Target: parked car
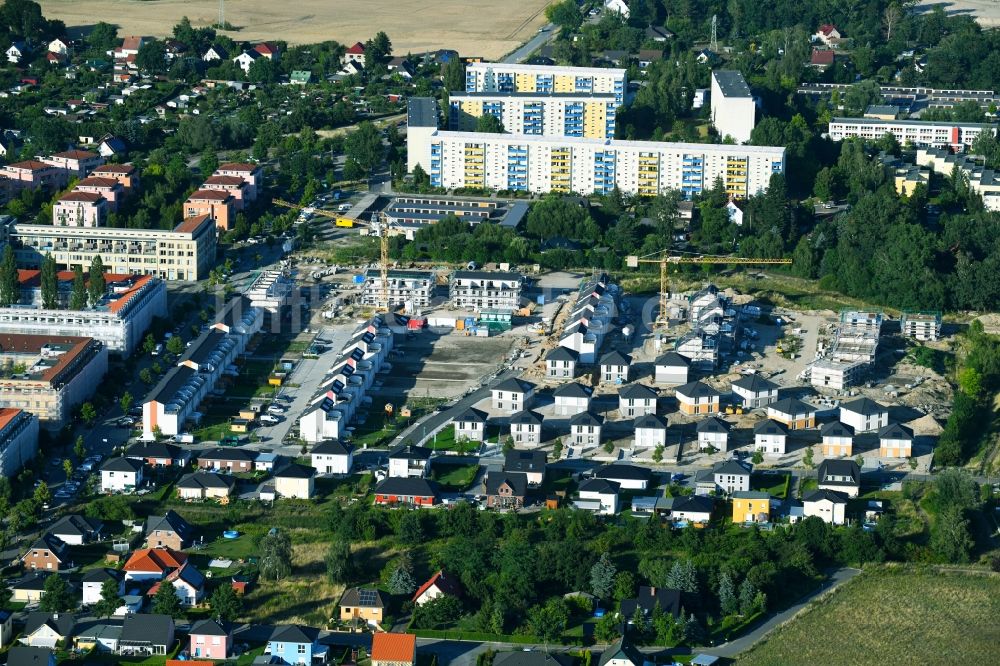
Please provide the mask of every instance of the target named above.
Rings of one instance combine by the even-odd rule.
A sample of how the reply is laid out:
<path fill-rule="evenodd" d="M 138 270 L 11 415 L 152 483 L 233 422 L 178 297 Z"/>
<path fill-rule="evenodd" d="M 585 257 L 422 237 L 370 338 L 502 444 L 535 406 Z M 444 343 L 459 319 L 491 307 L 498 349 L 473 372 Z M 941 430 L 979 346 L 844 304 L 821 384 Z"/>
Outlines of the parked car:
<path fill-rule="evenodd" d="M 263 423 L 272 424 L 276 424 L 280 422 L 280 419 L 275 416 L 271 414 L 263 414 L 259 420 Z"/>
<path fill-rule="evenodd" d="M 285 413 L 285 409 L 283 407 L 276 405 L 270 405 L 266 410 L 268 414 L 275 415 L 281 415 Z"/>

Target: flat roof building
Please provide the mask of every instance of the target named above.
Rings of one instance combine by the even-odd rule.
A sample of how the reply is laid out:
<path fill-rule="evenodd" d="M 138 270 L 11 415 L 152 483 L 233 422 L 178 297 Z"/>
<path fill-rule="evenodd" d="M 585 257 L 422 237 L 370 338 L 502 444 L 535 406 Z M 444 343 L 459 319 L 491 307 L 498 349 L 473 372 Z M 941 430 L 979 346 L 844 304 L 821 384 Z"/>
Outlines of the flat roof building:
<path fill-rule="evenodd" d="M 389 307 L 404 305 L 410 308 L 429 307 L 435 285 L 434 273 L 429 271 L 392 269 L 388 271 L 388 291 Z M 361 298 L 362 305 L 373 307 L 383 305 L 381 277 L 380 271 L 373 269 L 366 272 Z"/>
<path fill-rule="evenodd" d="M 755 123 L 755 104 L 750 89 L 741 72 L 733 70 L 713 70 L 711 85 L 711 114 L 712 122 L 721 137 L 730 137 L 740 144 L 749 142 Z"/>
<path fill-rule="evenodd" d="M 614 138 L 618 101 L 613 93 L 513 93 L 471 92 L 467 93 L 452 93 L 449 98 L 449 129 L 455 131 L 475 131 L 479 118 L 484 115 L 491 114 L 498 118 L 507 133 L 556 137 Z"/>
<path fill-rule="evenodd" d="M 536 93 L 548 94 L 557 93 L 612 93 L 619 107 L 624 104 L 627 87 L 627 70 L 618 68 L 575 67 L 483 62 L 469 64 L 466 68 L 466 81 L 465 92 Z"/>
<path fill-rule="evenodd" d="M 902 120 L 880 120 L 868 118 L 832 118 L 829 127 L 829 137 L 835 141 L 856 137 L 869 141 L 875 141 L 887 134 L 892 134 L 901 145 L 910 144 L 917 147 L 949 147 L 959 150 L 968 149 L 983 131 L 996 133 L 997 125 L 984 123 L 966 123 L 939 121 L 928 121 L 908 119 Z"/>
<path fill-rule="evenodd" d="M 480 311 L 485 309 L 517 310 L 520 306 L 520 299 L 524 278 L 519 274 L 511 272 L 483 271 L 456 271 L 450 276 L 449 287 L 449 297 L 454 307 Z"/>
<path fill-rule="evenodd" d="M 34 458 L 37 452 L 39 431 L 39 420 L 35 415 L 19 408 L 0 407 L 0 477 L 11 479 L 30 461 Z"/>

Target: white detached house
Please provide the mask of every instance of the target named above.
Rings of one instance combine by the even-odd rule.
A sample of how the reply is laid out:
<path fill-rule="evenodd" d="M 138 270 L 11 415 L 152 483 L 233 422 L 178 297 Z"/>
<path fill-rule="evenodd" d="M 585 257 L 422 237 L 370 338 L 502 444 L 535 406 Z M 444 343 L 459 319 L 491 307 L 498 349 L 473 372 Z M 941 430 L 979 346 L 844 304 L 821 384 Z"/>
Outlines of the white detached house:
<path fill-rule="evenodd" d="M 580 384 L 573 382 L 558 387 L 554 392 L 554 408 L 557 415 L 568 416 L 587 411 L 590 407 L 590 403 L 593 390 Z"/>
<path fill-rule="evenodd" d="M 128 458 L 121 457 L 109 459 L 101 468 L 101 488 L 103 493 L 130 493 L 142 485 L 143 479 L 143 463 Z"/>
<path fill-rule="evenodd" d="M 645 449 L 654 448 L 658 446 L 666 446 L 667 421 L 663 418 L 654 414 L 649 414 L 637 417 L 634 424 L 634 446 L 638 449 Z"/>
<path fill-rule="evenodd" d="M 469 408 L 453 419 L 454 427 L 454 436 L 456 441 L 466 437 L 469 441 L 483 442 L 485 438 L 485 431 L 487 419 L 486 413 L 474 408 Z"/>
<path fill-rule="evenodd" d="M 491 388 L 492 408 L 499 411 L 510 413 L 520 412 L 528 407 L 534 395 L 535 387 L 532 383 L 511 377 Z"/>
<path fill-rule="evenodd" d="M 328 440 L 314 447 L 311 452 L 311 459 L 312 467 L 320 474 L 348 475 L 353 467 L 353 449 L 351 445 L 342 443 L 338 440 Z"/>
<path fill-rule="evenodd" d="M 652 388 L 639 384 L 632 384 L 619 389 L 619 412 L 622 417 L 629 418 L 646 415 L 655 414 L 657 405 L 657 392 Z"/>
<path fill-rule="evenodd" d="M 525 410 L 518 413 L 511 417 L 510 424 L 510 436 L 513 440 L 516 446 L 524 446 L 535 447 L 541 444 L 542 438 L 542 417 L 537 413 L 529 410 Z"/>
<path fill-rule="evenodd" d="M 244 73 L 248 73 L 250 68 L 260 55 L 255 51 L 244 51 L 233 59 L 233 61 Z"/>

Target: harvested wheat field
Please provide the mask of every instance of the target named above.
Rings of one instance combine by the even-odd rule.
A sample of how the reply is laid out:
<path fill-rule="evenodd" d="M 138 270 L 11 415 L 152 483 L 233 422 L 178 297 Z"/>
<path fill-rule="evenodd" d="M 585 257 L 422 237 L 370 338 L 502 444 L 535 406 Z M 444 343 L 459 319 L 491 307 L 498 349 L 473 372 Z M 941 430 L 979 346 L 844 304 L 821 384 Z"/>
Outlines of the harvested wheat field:
<path fill-rule="evenodd" d="M 291 44 L 314 43 L 332 39 L 348 45 L 368 39 L 381 29 L 388 34 L 397 54 L 414 53 L 446 48 L 456 49 L 461 55 L 496 59 L 511 51 L 532 36 L 545 21 L 543 11 L 549 0 L 393 0 L 301 0 L 287 4 L 261 0 L 240 0 L 225 3 L 225 21 L 240 29 L 225 33 L 236 40 L 284 40 Z M 185 14 L 196 27 L 210 25 L 218 20 L 219 2 L 212 0 L 39 0 L 46 18 L 63 20 L 74 34 L 102 20 L 119 25 L 119 34 L 166 35 Z"/>
<path fill-rule="evenodd" d="M 773 633 L 737 660 L 738 666 L 783 666 L 813 664 L 832 666 L 872 664 L 939 664 L 959 662 L 973 664 L 997 663 L 996 649 L 1000 642 L 1000 576 L 988 573 L 967 573 L 944 567 L 900 567 L 882 566 L 868 570 Z"/>

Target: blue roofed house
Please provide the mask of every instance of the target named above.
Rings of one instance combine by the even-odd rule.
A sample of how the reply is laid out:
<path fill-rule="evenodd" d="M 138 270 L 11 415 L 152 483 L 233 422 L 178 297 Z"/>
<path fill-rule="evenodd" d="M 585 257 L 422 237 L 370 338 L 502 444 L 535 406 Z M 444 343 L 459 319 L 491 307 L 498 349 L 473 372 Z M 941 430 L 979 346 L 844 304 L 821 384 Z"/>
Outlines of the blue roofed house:
<path fill-rule="evenodd" d="M 300 625 L 283 625 L 275 627 L 268 641 L 264 654 L 270 654 L 271 658 L 268 663 L 274 664 L 297 665 L 301 664 L 310 665 L 316 663 L 326 663 L 328 656 L 328 646 L 319 643 L 319 630 L 314 628 Z"/>

